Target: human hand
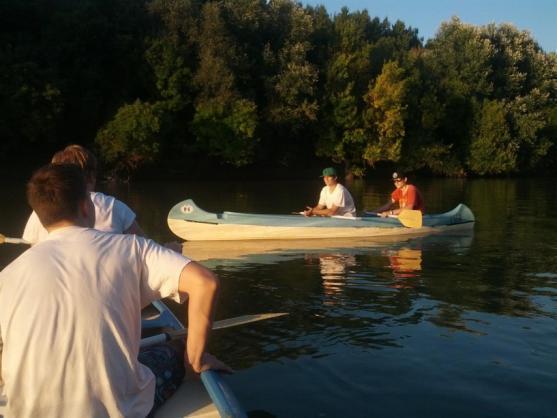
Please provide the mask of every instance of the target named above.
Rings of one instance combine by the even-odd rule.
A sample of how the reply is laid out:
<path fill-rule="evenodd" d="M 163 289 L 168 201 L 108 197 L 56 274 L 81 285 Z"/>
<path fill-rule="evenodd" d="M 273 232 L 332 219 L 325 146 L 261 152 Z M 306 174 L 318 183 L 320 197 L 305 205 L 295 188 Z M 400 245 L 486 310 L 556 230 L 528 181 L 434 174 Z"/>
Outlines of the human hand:
<path fill-rule="evenodd" d="M 388 212 L 384 211 L 386 212 L 382 212 L 378 213 L 379 216 L 384 218 L 388 217 Z"/>
<path fill-rule="evenodd" d="M 233 369 L 217 358 L 209 353 L 205 352 L 202 356 L 200 364 L 192 364 L 189 360 L 186 353 L 185 360 L 186 368 L 197 374 L 207 370 L 216 370 L 221 371 L 227 373 L 233 373 Z"/>
<path fill-rule="evenodd" d="M 306 207 L 306 210 L 303 211 L 304 216 L 308 217 L 313 215 L 313 208 L 309 207 Z"/>

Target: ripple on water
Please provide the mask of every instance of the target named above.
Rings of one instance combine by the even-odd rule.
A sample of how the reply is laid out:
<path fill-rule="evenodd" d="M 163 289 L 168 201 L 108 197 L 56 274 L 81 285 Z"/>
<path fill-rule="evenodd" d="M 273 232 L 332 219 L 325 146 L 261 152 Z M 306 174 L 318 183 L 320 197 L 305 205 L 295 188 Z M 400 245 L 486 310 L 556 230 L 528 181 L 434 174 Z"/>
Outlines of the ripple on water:
<path fill-rule="evenodd" d="M 539 273 L 531 273 L 530 276 L 531 276 L 539 278 L 553 279 L 557 279 L 557 273 L 549 272 L 541 272 Z"/>

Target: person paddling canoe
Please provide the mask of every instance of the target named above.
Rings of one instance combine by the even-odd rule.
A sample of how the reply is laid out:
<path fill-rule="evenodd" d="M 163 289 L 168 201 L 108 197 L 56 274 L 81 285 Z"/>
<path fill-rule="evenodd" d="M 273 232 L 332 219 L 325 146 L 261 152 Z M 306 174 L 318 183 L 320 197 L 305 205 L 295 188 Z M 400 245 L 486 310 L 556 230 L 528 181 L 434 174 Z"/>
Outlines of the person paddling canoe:
<path fill-rule="evenodd" d="M 145 235 L 136 218 L 136 214 L 123 202 L 111 196 L 95 191 L 97 172 L 97 160 L 94 154 L 83 146 L 74 144 L 68 146 L 62 150 L 55 153 L 51 160 L 52 164 L 74 164 L 81 168 L 86 180 L 87 189 L 95 207 L 95 229 L 106 232 L 129 234 Z M 47 237 L 48 233 L 39 220 L 35 212 L 32 212 L 26 224 L 22 238 L 33 246 Z M 183 247 L 176 241 L 163 244 L 168 248 L 181 253 Z"/>
<path fill-rule="evenodd" d="M 399 215 L 402 209 L 418 210 L 424 213 L 424 203 L 420 191 L 413 185 L 408 183 L 407 175 L 400 171 L 392 173 L 392 181 L 394 182 L 395 188 L 391 195 L 391 201 L 375 211 L 382 217 L 386 217 L 389 215 Z"/>
<path fill-rule="evenodd" d="M 336 169 L 332 167 L 323 169 L 322 176 L 325 186 L 321 191 L 318 204 L 314 207 L 307 207 L 303 212 L 304 216 L 344 216 L 353 217 L 357 214 L 353 199 L 350 193 L 342 184 L 338 183 L 338 177 Z"/>
<path fill-rule="evenodd" d="M 180 383 L 184 374 L 182 355 L 176 347 L 162 344 L 159 351 L 149 347 L 149 353 L 140 352 L 141 308 L 158 299 L 169 297 L 180 303 L 188 299 L 188 333 L 184 358 L 186 366 L 198 373 L 207 369 L 230 370 L 226 365 L 205 351 L 220 285 L 218 279 L 211 271 L 173 251 L 140 236 L 105 233 L 93 229 L 95 210 L 82 173 L 75 165 L 51 165 L 36 171 L 27 185 L 28 202 L 49 233 L 46 239 L 26 251 L 0 273 L 0 348 L 3 344 L 1 379 L 7 399 L 7 416 L 28 417 L 83 416 L 87 417 L 146 416 L 162 403 Z M 159 365 L 153 371 L 142 363 Z"/>
<path fill-rule="evenodd" d="M 69 145 L 64 149 L 54 154 L 51 162 L 54 164 L 74 164 L 81 168 L 86 179 L 87 190 L 95 207 L 95 229 L 106 232 L 123 233 L 144 235 L 144 232 L 137 222 L 135 213 L 124 203 L 113 197 L 95 191 L 97 171 L 97 160 L 94 154 L 81 145 Z M 30 216 L 25 227 L 22 238 L 34 245 L 47 237 L 47 231 L 40 222 L 35 211 Z"/>

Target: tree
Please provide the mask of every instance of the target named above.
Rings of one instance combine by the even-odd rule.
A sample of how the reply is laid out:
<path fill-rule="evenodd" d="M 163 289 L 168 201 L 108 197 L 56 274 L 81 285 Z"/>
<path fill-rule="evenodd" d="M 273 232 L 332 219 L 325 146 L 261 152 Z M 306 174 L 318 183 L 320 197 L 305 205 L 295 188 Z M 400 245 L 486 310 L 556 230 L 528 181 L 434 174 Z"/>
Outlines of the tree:
<path fill-rule="evenodd" d="M 369 136 L 364 148 L 363 157 L 369 165 L 373 166 L 377 161 L 389 161 L 396 162 L 400 161 L 402 144 L 405 137 L 406 98 L 407 86 L 404 71 L 396 62 L 389 62 L 383 66 L 383 70 L 370 89 L 365 99 L 369 106 L 365 116 L 368 128 Z"/>
<path fill-rule="evenodd" d="M 154 105 L 137 100 L 133 103 L 125 105 L 120 108 L 113 119 L 104 126 L 97 134 L 96 141 L 101 156 L 111 167 L 114 175 L 119 178 L 129 179 L 130 175 L 139 167 L 145 163 L 156 161 L 160 148 L 159 136 L 162 124 L 160 108 Z"/>
<path fill-rule="evenodd" d="M 362 111 L 365 105 L 363 98 L 370 79 L 370 57 L 371 46 L 367 37 L 370 21 L 367 12 L 349 13 L 347 8 L 343 8 L 340 14 L 335 16 L 334 23 L 334 38 L 331 47 L 332 51 L 325 73 L 324 102 L 323 109 L 320 116 L 323 121 L 321 133 L 316 145 L 316 151 L 317 155 L 328 157 L 339 163 L 344 163 L 348 175 L 363 176 L 365 169 L 365 162 L 362 156 L 362 149 L 365 142 L 365 132 Z"/>
<path fill-rule="evenodd" d="M 504 102 L 500 102 L 495 100 L 485 100 L 482 107 L 472 140 L 470 148 L 470 156 L 468 164 L 472 171 L 479 174 L 495 174 L 512 172 L 516 169 L 519 146 L 517 142 L 512 140 L 512 138 L 507 119 L 507 107 Z"/>
<path fill-rule="evenodd" d="M 194 80 L 198 93 L 195 105 L 195 113 L 192 125 L 192 130 L 201 149 L 211 155 L 222 158 L 225 162 L 240 166 L 251 162 L 256 141 L 255 132 L 257 124 L 257 106 L 252 100 L 242 97 L 236 86 L 235 69 L 239 59 L 234 40 L 228 32 L 219 3 L 206 3 L 203 7 L 199 39 L 200 61 Z"/>
<path fill-rule="evenodd" d="M 316 121 L 318 106 L 316 98 L 316 89 L 318 74 L 316 67 L 309 62 L 307 57 L 312 46 L 307 40 L 313 29 L 311 16 L 299 5 L 285 2 L 289 7 L 287 32 L 282 45 L 277 54 L 277 74 L 271 78 L 271 90 L 269 94 L 269 109 L 271 120 L 276 123 L 290 126 L 293 134 L 297 133 L 308 123 Z M 273 2 L 271 8 L 275 7 Z"/>
<path fill-rule="evenodd" d="M 513 141 L 519 144 L 520 148 L 518 167 L 519 169 L 528 170 L 535 169 L 549 154 L 550 148 L 557 144 L 555 136 L 552 138 L 547 135 L 550 131 L 549 127 L 551 122 L 550 113 L 552 109 L 548 93 L 543 93 L 537 89 L 533 89 L 527 96 L 519 97 L 509 103 L 509 114 L 511 122 Z"/>
<path fill-rule="evenodd" d="M 493 52 L 492 44 L 482 37 L 479 28 L 461 22 L 458 18 L 454 17 L 451 21 L 443 23 L 434 39 L 430 40 L 423 55 L 424 70 L 434 81 L 434 99 L 430 98 L 429 103 L 438 103 L 443 110 L 443 115 L 432 134 L 439 151 L 450 149 L 450 157 L 445 164 L 441 164 L 440 171 L 456 175 L 463 175 L 465 171 L 465 163 L 468 156 L 474 122 L 483 100 L 491 96 L 493 88 L 490 78 L 491 72 L 490 60 Z"/>
<path fill-rule="evenodd" d="M 192 126 L 193 131 L 204 149 L 211 155 L 219 157 L 226 162 L 238 166 L 246 165 L 251 161 L 254 143 L 253 139 L 256 126 L 256 108 L 252 101 L 240 99 L 235 99 L 224 105 L 216 100 L 203 102 L 198 104 Z"/>

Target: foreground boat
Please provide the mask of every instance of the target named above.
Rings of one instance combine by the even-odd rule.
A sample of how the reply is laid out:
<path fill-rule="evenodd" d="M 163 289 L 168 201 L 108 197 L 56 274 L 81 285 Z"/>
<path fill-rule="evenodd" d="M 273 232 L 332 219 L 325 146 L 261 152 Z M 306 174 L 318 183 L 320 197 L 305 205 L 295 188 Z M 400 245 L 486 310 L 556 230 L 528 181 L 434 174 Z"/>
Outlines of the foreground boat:
<path fill-rule="evenodd" d="M 201 381 L 191 376 L 187 377 L 175 394 L 160 407 L 155 414 L 155 418 L 200 417 L 208 418 L 227 417 L 242 418 L 247 416 L 240 406 L 232 391 L 217 372 L 209 371 L 201 373 Z M 184 328 L 182 324 L 164 303 L 156 300 L 152 305 L 159 313 L 153 318 L 141 321 L 143 332 L 153 334 L 148 330 L 183 330 Z M 141 344 L 142 346 L 149 345 L 151 340 L 156 340 L 156 336 L 143 338 Z"/>
<path fill-rule="evenodd" d="M 475 219 L 470 209 L 462 203 L 454 209 L 442 214 L 424 215 L 421 228 L 405 228 L 397 218 L 383 218 L 371 215 L 351 218 L 347 217 L 306 217 L 299 215 L 276 215 L 229 212 L 211 213 L 200 209 L 190 198 L 177 204 L 169 211 L 168 222 L 170 230 L 179 237 L 188 241 L 298 239 L 331 238 L 362 238 L 392 235 L 408 235 L 429 233 L 451 229 L 464 229 L 473 227 Z"/>
<path fill-rule="evenodd" d="M 155 413 L 155 417 L 162 418 L 195 417 L 213 418 L 224 417 L 242 418 L 246 416 L 231 390 L 218 373 L 211 371 L 201 373 L 201 380 L 192 377 L 186 378 L 176 393 Z M 143 312 L 144 316 L 142 323 L 142 333 L 149 336 L 142 339 L 141 346 L 149 345 L 162 332 L 166 330 L 184 330 L 183 326 L 166 305 L 160 301 L 156 301 Z M 4 416 L 6 399 L 0 396 L 0 418 Z"/>

